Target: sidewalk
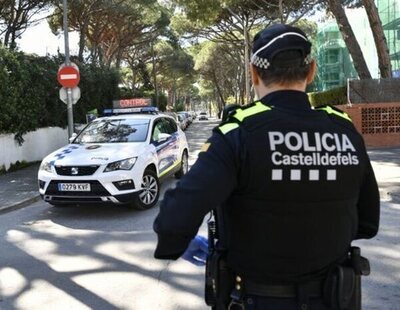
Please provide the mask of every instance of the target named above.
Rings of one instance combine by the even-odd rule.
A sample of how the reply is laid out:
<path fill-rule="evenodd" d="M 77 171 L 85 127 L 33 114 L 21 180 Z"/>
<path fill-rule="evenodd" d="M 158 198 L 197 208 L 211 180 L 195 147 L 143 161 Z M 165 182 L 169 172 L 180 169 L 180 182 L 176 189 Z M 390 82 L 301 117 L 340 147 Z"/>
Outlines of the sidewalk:
<path fill-rule="evenodd" d="M 27 206 L 39 200 L 40 196 L 38 191 L 37 174 L 39 168 L 39 164 L 35 164 L 29 167 L 13 172 L 7 173 L 3 175 L 0 175 L 0 214 Z"/>
<path fill-rule="evenodd" d="M 395 148 L 377 149 L 371 149 L 367 151 L 370 157 L 372 164 L 380 189 L 381 201 L 389 201 L 395 203 L 400 204 L 400 147 Z"/>
<path fill-rule="evenodd" d="M 27 206 L 39 200 L 40 199 L 37 182 L 37 173 L 39 168 L 39 163 L 18 171 L 0 175 L 0 214 Z M 400 204 L 400 146 L 399 148 L 377 149 L 370 149 L 368 152 L 370 156 L 372 163 L 380 189 L 381 201 L 389 201 Z"/>

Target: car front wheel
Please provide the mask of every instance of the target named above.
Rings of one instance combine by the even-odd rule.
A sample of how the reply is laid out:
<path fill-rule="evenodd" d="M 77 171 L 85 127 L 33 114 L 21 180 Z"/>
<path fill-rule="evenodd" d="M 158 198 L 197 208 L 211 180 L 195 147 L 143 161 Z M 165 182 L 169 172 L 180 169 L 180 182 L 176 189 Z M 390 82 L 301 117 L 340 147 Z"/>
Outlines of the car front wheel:
<path fill-rule="evenodd" d="M 160 184 L 156 172 L 150 169 L 145 169 L 142 180 L 142 190 L 138 194 L 133 204 L 133 207 L 138 210 L 144 210 L 152 208 L 158 201 L 159 196 L 160 192 Z"/>
<path fill-rule="evenodd" d="M 187 151 L 185 150 L 182 155 L 181 164 L 179 171 L 175 173 L 175 177 L 178 179 L 182 178 L 188 171 L 189 168 L 188 157 Z"/>

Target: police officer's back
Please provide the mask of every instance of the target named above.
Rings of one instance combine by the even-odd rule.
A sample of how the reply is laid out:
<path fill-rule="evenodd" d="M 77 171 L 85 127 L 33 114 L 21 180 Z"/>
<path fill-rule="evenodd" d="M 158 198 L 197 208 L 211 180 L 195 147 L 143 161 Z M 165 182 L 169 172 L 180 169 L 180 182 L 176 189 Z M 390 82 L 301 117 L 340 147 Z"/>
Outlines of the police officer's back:
<path fill-rule="evenodd" d="M 311 45 L 302 30 L 289 26 L 277 25 L 260 32 L 255 38 L 251 62 L 253 85 L 260 100 L 231 114 L 228 120 L 216 128 L 196 163 L 174 190 L 167 192 L 154 226 L 158 236 L 158 245 L 154 257 L 164 259 L 176 259 L 182 255 L 190 242 L 196 234 L 204 216 L 211 210 L 221 205 L 226 230 L 227 263 L 238 282 L 233 288 L 232 296 L 238 296 L 239 302 L 247 303 L 247 309 L 296 309 L 297 305 L 310 305 L 317 309 L 330 309 L 334 305 L 321 301 L 325 281 L 332 267 L 345 261 L 352 240 L 363 238 L 371 238 L 377 234 L 379 219 L 379 196 L 376 182 L 362 138 L 356 131 L 347 114 L 328 106 L 312 110 L 305 91 L 306 85 L 312 82 L 317 67 L 310 57 Z"/>

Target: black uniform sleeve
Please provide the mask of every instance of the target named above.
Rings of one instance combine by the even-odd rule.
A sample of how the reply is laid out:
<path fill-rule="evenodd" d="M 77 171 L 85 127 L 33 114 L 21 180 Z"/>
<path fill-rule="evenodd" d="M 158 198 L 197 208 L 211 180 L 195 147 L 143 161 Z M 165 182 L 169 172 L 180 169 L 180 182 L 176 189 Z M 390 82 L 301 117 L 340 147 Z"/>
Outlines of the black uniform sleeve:
<path fill-rule="evenodd" d="M 237 155 L 234 145 L 227 137 L 215 131 L 208 142 L 210 144 L 208 150 L 200 153 L 198 159 L 188 173 L 177 185 L 175 189 L 168 190 L 160 207 L 160 211 L 154 223 L 153 227 L 158 236 L 158 243 L 154 254 L 155 258 L 164 259 L 177 259 L 183 254 L 192 238 L 195 236 L 202 223 L 204 216 L 210 211 L 225 201 L 233 191 L 237 185 L 238 164 Z"/>
<path fill-rule="evenodd" d="M 358 213 L 359 221 L 358 230 L 357 234 L 356 239 L 369 239 L 373 237 L 377 234 L 379 228 L 380 210 L 380 202 L 379 191 L 376 179 L 370 162 L 368 159 L 367 169 L 360 193 L 359 197 L 358 206 Z"/>

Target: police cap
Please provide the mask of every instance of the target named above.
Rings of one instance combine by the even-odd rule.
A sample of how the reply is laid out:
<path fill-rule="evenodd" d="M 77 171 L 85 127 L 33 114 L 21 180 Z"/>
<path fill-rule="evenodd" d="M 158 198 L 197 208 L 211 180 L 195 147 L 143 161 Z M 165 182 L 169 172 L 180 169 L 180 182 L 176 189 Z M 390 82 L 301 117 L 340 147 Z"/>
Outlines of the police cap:
<path fill-rule="evenodd" d="M 303 66 L 309 64 L 311 61 L 311 43 L 304 32 L 298 28 L 289 25 L 277 24 L 264 29 L 255 36 L 253 44 L 253 54 L 251 58 L 251 63 L 255 66 L 263 69 L 267 69 L 271 67 L 284 67 Z M 284 51 L 290 51 L 297 51 L 298 53 L 291 54 L 291 59 L 285 59 L 278 62 L 274 61 L 275 56 Z"/>

